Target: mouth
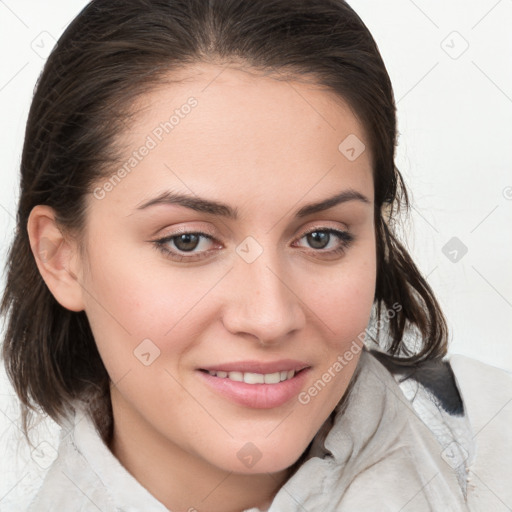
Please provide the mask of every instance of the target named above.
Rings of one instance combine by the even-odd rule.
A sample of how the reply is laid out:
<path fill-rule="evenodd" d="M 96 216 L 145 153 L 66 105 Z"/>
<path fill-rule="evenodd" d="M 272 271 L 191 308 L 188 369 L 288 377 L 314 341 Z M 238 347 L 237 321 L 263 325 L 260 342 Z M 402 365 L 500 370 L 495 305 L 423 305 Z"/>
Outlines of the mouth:
<path fill-rule="evenodd" d="M 212 391 L 231 402 L 253 409 L 270 409 L 282 406 L 297 396 L 300 391 L 304 386 L 311 366 L 299 361 L 284 360 L 271 363 L 251 362 L 244 362 L 224 364 L 199 369 L 198 373 L 202 378 L 203 383 Z"/>

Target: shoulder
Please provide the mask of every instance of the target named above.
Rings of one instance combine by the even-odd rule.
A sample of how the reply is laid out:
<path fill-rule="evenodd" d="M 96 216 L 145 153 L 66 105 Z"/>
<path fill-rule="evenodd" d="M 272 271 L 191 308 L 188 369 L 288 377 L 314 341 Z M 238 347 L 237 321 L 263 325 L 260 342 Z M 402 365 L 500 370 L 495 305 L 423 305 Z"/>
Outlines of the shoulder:
<path fill-rule="evenodd" d="M 456 415 L 463 414 L 467 405 L 471 407 L 483 397 L 488 398 L 489 393 L 493 395 L 497 403 L 504 405 L 503 399 L 511 399 L 512 383 L 512 372 L 482 362 L 473 358 L 458 354 L 448 354 L 444 359 L 428 360 L 418 364 L 408 365 L 399 364 L 386 354 L 370 349 L 370 354 L 377 358 L 388 370 L 400 385 L 410 379 L 416 382 L 430 394 L 447 413 Z"/>
<path fill-rule="evenodd" d="M 475 452 L 473 459 L 468 462 L 468 485 L 475 509 L 485 503 L 487 510 L 502 510 L 505 502 L 509 507 L 512 503 L 512 488 L 510 484 L 510 469 L 512 465 L 512 401 L 512 373 L 461 355 L 452 355 L 449 360 L 463 399 L 470 426 Z"/>
<path fill-rule="evenodd" d="M 449 354 L 443 359 L 427 361 L 413 365 L 405 365 L 399 364 L 385 354 L 373 350 L 369 352 L 378 359 L 389 371 L 406 394 L 408 390 L 415 389 L 414 396 L 407 397 L 413 402 L 422 393 L 437 404 L 445 416 L 467 416 L 474 435 L 483 428 L 486 423 L 492 419 L 502 425 L 504 420 L 512 409 L 512 372 L 489 365 L 473 358 L 458 354 Z"/>
<path fill-rule="evenodd" d="M 63 429 L 61 436 L 57 457 L 47 473 L 41 487 L 29 507 L 27 512 L 49 512 L 59 510 L 71 510 L 79 512 L 95 512 L 99 509 L 105 512 L 115 512 L 115 508 L 106 489 L 74 442 L 73 431 L 66 435 Z"/>
<path fill-rule="evenodd" d="M 502 397 L 507 397 L 511 400 L 512 382 L 512 372 L 504 369 L 493 366 L 463 355 L 457 354 L 451 354 L 447 359 L 454 373 L 458 385 L 464 393 L 471 393 L 471 395 L 476 397 L 486 395 L 491 392 L 495 395 L 498 401 Z"/>
<path fill-rule="evenodd" d="M 494 442 L 494 445 L 501 444 L 503 449 L 507 448 L 509 454 L 512 454 L 512 432 L 510 428 L 512 421 L 512 372 L 499 368 L 459 354 L 449 356 L 449 362 L 454 374 L 457 385 L 463 400 L 465 409 L 472 429 L 473 436 L 477 444 L 481 447 L 485 444 L 485 440 L 496 436 L 493 440 L 500 439 L 500 443 Z"/>
<path fill-rule="evenodd" d="M 148 512 L 163 512 L 168 510 L 159 502 L 125 469 L 103 441 L 90 418 L 81 410 L 77 410 L 67 427 L 62 429 L 61 437 L 57 458 L 50 468 L 37 495 L 29 507 L 28 512 L 54 512 L 64 510 L 80 512 L 116 512 L 120 510 L 144 510 Z"/>
<path fill-rule="evenodd" d="M 501 510 L 502 503 L 512 503 L 512 488 L 506 475 L 510 474 L 512 462 L 512 373 L 508 371 L 459 354 L 449 354 L 442 360 L 424 362 L 415 366 L 402 366 L 395 363 L 384 354 L 373 354 L 391 373 L 423 422 L 429 427 L 442 447 L 442 457 L 456 472 L 462 488 L 467 495 L 468 503 L 472 503 L 477 509 L 485 504 L 488 509 Z"/>

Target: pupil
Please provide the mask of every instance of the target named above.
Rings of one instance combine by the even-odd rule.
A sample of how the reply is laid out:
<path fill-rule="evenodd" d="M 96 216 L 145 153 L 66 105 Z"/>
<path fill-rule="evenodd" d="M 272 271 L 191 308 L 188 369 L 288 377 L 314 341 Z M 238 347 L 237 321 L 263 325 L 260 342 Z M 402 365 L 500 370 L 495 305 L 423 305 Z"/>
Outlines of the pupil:
<path fill-rule="evenodd" d="M 313 232 L 308 235 L 308 242 L 311 247 L 321 249 L 325 247 L 328 243 L 330 238 L 330 234 L 325 232 Z"/>
<path fill-rule="evenodd" d="M 196 248 L 198 244 L 199 240 L 199 236 L 194 234 L 183 234 L 176 238 L 175 243 L 176 247 L 180 250 L 185 251 L 190 251 Z"/>

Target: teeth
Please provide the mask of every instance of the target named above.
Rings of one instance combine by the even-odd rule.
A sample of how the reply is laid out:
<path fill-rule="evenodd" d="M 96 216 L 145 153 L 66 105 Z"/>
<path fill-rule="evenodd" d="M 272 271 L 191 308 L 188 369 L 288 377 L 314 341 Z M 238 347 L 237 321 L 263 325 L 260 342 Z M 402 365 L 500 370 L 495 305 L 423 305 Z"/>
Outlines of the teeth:
<path fill-rule="evenodd" d="M 275 384 L 280 382 L 280 372 L 276 372 L 276 373 L 269 374 L 265 374 L 264 376 L 264 380 L 265 384 Z"/>
<path fill-rule="evenodd" d="M 220 378 L 226 378 L 238 382 L 244 382 L 248 384 L 275 384 L 293 378 L 295 374 L 294 369 L 289 371 L 284 371 L 267 374 L 263 374 L 247 372 L 242 373 L 237 371 L 228 372 L 222 371 L 207 371 L 211 375 Z"/>
<path fill-rule="evenodd" d="M 264 379 L 265 375 L 261 374 L 246 372 L 245 374 L 244 372 L 244 382 L 250 384 L 262 384 L 266 381 Z"/>

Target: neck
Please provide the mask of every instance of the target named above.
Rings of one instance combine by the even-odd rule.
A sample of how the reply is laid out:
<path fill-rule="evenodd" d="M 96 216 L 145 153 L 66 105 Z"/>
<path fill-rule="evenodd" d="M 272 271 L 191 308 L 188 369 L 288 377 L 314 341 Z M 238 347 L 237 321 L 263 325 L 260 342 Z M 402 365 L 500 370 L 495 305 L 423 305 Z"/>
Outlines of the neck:
<path fill-rule="evenodd" d="M 144 419 L 118 396 L 113 395 L 112 399 L 114 422 L 113 436 L 109 448 L 122 464 L 156 499 L 173 512 L 193 512 L 198 510 L 212 512 L 238 512 L 255 507 L 263 511 L 267 510 L 274 496 L 289 476 L 292 468 L 273 474 L 242 474 L 226 471 L 183 449 L 153 429 Z"/>

